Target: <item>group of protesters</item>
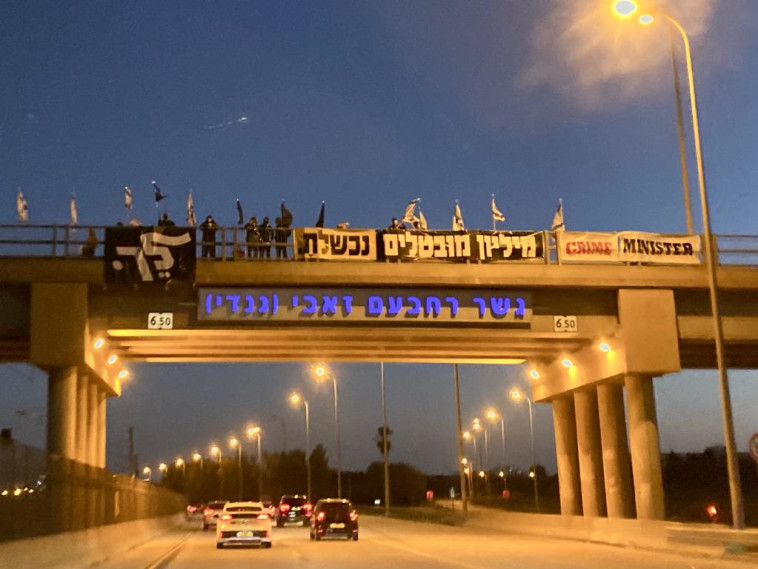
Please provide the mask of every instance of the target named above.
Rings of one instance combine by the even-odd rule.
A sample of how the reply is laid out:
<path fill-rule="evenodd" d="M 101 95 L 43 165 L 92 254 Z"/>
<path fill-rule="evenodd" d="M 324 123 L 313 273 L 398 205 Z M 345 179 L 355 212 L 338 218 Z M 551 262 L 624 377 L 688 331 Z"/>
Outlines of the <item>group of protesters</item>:
<path fill-rule="evenodd" d="M 271 258 L 271 248 L 273 244 L 276 252 L 276 258 L 288 258 L 287 244 L 291 231 L 278 216 L 275 220 L 275 224 L 272 228 L 268 217 L 264 217 L 260 224 L 255 216 L 252 216 L 244 226 L 247 258 Z M 219 226 L 212 216 L 208 215 L 203 223 L 199 225 L 202 235 L 202 257 L 215 257 L 217 241 L 216 236 Z"/>

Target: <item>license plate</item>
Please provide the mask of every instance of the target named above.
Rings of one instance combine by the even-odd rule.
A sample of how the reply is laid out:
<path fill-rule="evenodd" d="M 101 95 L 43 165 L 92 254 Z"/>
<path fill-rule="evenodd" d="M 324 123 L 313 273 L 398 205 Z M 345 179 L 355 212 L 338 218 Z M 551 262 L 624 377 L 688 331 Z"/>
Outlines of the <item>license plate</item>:
<path fill-rule="evenodd" d="M 253 532 L 251 531 L 241 531 L 237 533 L 237 537 L 246 538 L 253 537 Z"/>
<path fill-rule="evenodd" d="M 331 525 L 330 523 L 330 528 L 335 529 L 344 529 L 345 525 L 344 523 L 332 523 Z"/>

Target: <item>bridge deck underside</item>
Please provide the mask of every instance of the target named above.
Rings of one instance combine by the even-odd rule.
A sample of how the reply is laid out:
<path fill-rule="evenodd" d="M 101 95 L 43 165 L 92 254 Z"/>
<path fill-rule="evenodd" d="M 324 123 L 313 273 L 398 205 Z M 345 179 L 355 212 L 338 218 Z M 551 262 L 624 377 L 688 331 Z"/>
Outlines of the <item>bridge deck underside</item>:
<path fill-rule="evenodd" d="M 467 329 L 457 330 L 424 328 L 402 329 L 352 328 L 293 328 L 244 329 L 151 331 L 139 330 L 108 330 L 110 341 L 124 359 L 152 362 L 283 361 L 321 360 L 354 362 L 461 363 L 520 363 L 524 360 L 550 359 L 561 353 L 569 353 L 590 342 L 590 338 L 560 334 L 537 334 L 524 330 Z"/>

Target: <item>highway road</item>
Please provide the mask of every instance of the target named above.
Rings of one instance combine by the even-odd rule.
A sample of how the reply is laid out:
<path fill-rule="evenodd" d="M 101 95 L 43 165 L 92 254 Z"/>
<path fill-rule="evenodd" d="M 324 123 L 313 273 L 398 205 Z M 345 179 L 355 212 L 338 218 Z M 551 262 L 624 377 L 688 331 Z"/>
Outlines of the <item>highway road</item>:
<path fill-rule="evenodd" d="M 307 528 L 274 528 L 274 546 L 270 549 L 215 549 L 215 533 L 198 530 L 171 531 L 100 565 L 99 569 L 217 569 L 259 566 L 268 569 L 307 567 L 315 569 L 446 569 L 709 569 L 756 568 L 756 561 L 732 561 L 692 557 L 599 545 L 474 530 L 363 516 L 361 520 L 360 541 L 310 541 Z"/>

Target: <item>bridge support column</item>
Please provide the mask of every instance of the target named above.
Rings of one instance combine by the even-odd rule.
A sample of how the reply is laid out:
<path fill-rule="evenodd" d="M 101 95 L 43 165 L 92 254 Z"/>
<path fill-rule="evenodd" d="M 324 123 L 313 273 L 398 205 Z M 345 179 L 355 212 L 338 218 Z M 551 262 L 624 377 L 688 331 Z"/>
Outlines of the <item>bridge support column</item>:
<path fill-rule="evenodd" d="M 608 516 L 618 518 L 633 518 L 635 512 L 633 491 L 632 486 L 631 463 L 626 431 L 625 416 L 622 385 L 610 383 L 598 385 L 597 389 L 604 476 L 606 500 Z"/>
<path fill-rule="evenodd" d="M 556 398 L 552 402 L 554 425 L 561 511 L 562 515 L 582 515 L 581 486 L 579 474 L 579 465 L 575 408 L 574 401 L 571 396 Z"/>
<path fill-rule="evenodd" d="M 65 459 L 76 459 L 77 411 L 77 367 L 72 366 L 55 368 L 49 370 L 48 395 L 47 451 Z"/>
<path fill-rule="evenodd" d="M 76 418 L 76 449 L 75 460 L 81 463 L 87 463 L 87 446 L 89 425 L 88 422 L 88 416 L 89 378 L 86 372 L 79 370 L 77 374 L 77 395 Z"/>
<path fill-rule="evenodd" d="M 97 443 L 96 450 L 97 448 L 96 466 L 102 469 L 106 468 L 106 392 L 101 388 L 98 389 L 97 408 Z"/>
<path fill-rule="evenodd" d="M 659 439 L 654 391 L 652 377 L 638 374 L 627 374 L 625 380 L 628 404 L 631 451 L 637 517 L 641 519 L 664 520 L 665 509 Z"/>
<path fill-rule="evenodd" d="M 603 471 L 597 396 L 596 390 L 591 388 L 586 390 L 574 392 L 574 397 L 576 416 L 580 474 L 583 512 L 585 516 L 597 517 L 605 515 L 605 495 L 603 481 Z"/>
<path fill-rule="evenodd" d="M 92 466 L 97 466 L 97 455 L 98 433 L 99 424 L 98 421 L 98 401 L 100 389 L 96 381 L 90 380 L 88 385 L 87 408 L 87 423 L 88 427 L 87 434 L 87 444 L 86 463 Z"/>

